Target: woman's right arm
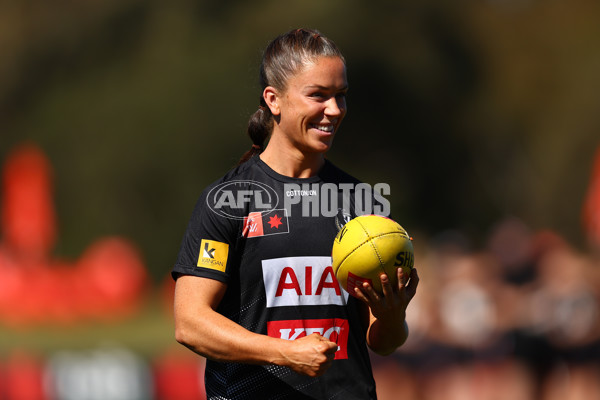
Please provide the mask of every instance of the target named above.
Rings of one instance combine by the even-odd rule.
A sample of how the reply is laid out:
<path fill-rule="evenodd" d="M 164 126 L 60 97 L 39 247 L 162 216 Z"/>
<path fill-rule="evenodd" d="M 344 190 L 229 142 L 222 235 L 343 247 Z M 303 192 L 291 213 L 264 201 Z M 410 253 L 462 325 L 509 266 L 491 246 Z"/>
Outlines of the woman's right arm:
<path fill-rule="evenodd" d="M 227 286 L 223 283 L 212 279 L 183 275 L 177 279 L 175 293 L 175 337 L 177 341 L 200 355 L 213 360 L 257 364 L 274 364 L 288 367 L 298 373 L 310 376 L 318 376 L 324 373 L 331 364 L 338 345 L 317 334 L 312 334 L 293 341 L 285 340 L 251 332 L 217 312 L 216 309 L 224 294 Z"/>

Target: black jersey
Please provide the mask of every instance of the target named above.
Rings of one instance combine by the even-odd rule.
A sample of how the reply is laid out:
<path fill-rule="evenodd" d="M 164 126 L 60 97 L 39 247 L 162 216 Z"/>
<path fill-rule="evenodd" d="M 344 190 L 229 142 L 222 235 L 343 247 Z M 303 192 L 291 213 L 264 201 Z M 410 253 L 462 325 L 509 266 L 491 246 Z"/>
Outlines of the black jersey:
<path fill-rule="evenodd" d="M 352 189 L 359 182 L 327 161 L 317 176 L 306 178 L 291 178 L 278 174 L 257 157 L 253 157 L 204 190 L 197 203 L 186 231 L 173 273 L 174 277 L 183 274 L 215 279 L 227 284 L 227 289 L 217 311 L 250 331 L 288 340 L 293 340 L 316 332 L 339 345 L 333 364 L 322 376 L 315 378 L 299 375 L 288 368 L 274 365 L 261 366 L 208 360 L 206 364 L 205 383 L 208 399 L 376 399 L 375 386 L 365 339 L 366 331 L 359 301 L 340 288 L 331 266 L 331 249 L 334 238 L 343 223 L 354 216 L 355 201 Z"/>

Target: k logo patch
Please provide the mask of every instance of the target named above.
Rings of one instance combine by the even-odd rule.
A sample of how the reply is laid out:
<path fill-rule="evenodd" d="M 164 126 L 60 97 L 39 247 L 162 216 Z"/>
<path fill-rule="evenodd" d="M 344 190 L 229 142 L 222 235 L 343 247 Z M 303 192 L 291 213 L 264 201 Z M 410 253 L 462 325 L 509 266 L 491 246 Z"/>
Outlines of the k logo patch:
<path fill-rule="evenodd" d="M 202 239 L 197 266 L 225 272 L 228 256 L 228 252 L 229 244 L 211 240 Z"/>

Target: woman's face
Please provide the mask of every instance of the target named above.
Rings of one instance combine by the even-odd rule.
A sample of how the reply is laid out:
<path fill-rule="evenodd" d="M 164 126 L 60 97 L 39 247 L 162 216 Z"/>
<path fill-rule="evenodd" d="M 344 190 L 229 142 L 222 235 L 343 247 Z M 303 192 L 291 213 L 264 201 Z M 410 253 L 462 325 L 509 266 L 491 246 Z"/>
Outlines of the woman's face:
<path fill-rule="evenodd" d="M 339 57 L 321 57 L 288 79 L 287 86 L 284 92 L 274 96 L 275 106 L 271 108 L 278 121 L 275 128 L 281 131 L 292 145 L 304 153 L 325 152 L 331 147 L 334 135 L 346 113 L 346 102 L 345 98 L 348 86 L 345 65 Z"/>

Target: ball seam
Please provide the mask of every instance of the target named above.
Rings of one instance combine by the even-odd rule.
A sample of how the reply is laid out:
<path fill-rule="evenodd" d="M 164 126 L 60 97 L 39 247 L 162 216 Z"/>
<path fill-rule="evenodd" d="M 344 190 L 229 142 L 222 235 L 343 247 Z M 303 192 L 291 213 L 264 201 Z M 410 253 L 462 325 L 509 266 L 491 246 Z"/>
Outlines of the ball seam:
<path fill-rule="evenodd" d="M 368 239 L 368 240 L 360 244 L 354 248 L 350 251 L 348 253 L 341 261 L 339 264 L 340 267 L 353 253 L 366 244 L 371 242 L 372 239 L 374 239 L 388 235 L 391 235 L 396 234 L 401 232 L 388 232 L 380 234 L 373 236 L 369 235 L 368 232 L 364 231 L 367 233 Z M 383 265 L 380 254 L 375 248 L 375 251 L 379 260 L 380 266 L 381 268 Z M 372 243 L 370 244 L 374 247 Z"/>

